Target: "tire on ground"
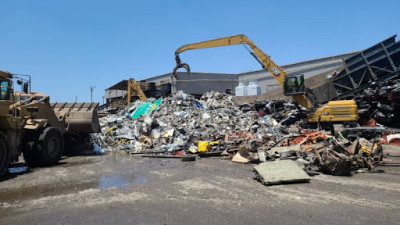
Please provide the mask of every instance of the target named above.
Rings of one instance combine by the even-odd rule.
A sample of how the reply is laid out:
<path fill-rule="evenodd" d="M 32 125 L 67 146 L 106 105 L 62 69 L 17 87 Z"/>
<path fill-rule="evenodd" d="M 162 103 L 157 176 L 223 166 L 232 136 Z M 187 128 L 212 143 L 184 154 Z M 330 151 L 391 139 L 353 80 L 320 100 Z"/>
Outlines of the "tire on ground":
<path fill-rule="evenodd" d="M 10 156 L 9 158 L 10 151 L 7 141 L 7 137 L 4 133 L 0 131 L 0 176 L 2 176 L 7 170 L 8 166 L 10 162 Z"/>
<path fill-rule="evenodd" d="M 64 148 L 64 144 L 63 137 L 60 131 L 53 127 L 47 127 L 43 131 L 34 142 L 33 146 L 24 145 L 23 150 L 25 161 L 31 166 L 50 166 L 56 164 L 60 159 L 63 154 Z"/>
<path fill-rule="evenodd" d="M 37 150 L 36 148 L 36 144 L 38 140 L 40 133 L 39 134 L 40 131 L 29 130 L 25 130 L 24 135 L 24 137 L 21 148 L 25 162 L 31 167 L 35 167 L 40 165 L 40 159 L 39 161 L 40 154 Z"/>

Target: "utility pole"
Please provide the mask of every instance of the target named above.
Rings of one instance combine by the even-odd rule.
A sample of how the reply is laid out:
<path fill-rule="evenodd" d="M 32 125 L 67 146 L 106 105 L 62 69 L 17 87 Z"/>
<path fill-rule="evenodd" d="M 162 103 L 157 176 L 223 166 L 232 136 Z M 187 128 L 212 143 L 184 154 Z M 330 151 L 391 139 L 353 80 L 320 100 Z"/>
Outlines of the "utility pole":
<path fill-rule="evenodd" d="M 103 100 L 103 106 L 105 103 L 105 96 L 102 96 Z"/>
<path fill-rule="evenodd" d="M 75 103 L 77 103 L 78 99 L 77 95 L 76 97 L 75 95 Z"/>
<path fill-rule="evenodd" d="M 95 86 L 93 85 L 91 86 L 90 87 L 90 92 L 91 96 L 90 94 L 91 100 L 92 103 L 93 101 L 93 91 L 95 88 Z"/>

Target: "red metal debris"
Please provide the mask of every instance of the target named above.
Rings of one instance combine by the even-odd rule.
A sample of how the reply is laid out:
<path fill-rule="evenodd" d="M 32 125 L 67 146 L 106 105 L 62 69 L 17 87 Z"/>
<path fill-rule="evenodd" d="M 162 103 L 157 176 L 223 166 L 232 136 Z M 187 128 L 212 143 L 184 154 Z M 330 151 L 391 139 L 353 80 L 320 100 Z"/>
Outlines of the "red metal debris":
<path fill-rule="evenodd" d="M 375 119 L 372 118 L 368 120 L 366 124 L 366 126 L 375 127 L 377 127 L 378 126 L 375 120 Z"/>
<path fill-rule="evenodd" d="M 317 139 L 325 140 L 328 138 L 324 132 L 320 131 L 314 132 L 302 131 L 300 136 L 297 136 L 289 139 L 288 141 L 284 142 L 283 142 L 282 146 L 296 145 L 300 145 L 305 144 L 305 147 L 306 151 L 312 151 L 312 149 L 307 147 L 308 144 L 311 144 L 316 143 Z"/>

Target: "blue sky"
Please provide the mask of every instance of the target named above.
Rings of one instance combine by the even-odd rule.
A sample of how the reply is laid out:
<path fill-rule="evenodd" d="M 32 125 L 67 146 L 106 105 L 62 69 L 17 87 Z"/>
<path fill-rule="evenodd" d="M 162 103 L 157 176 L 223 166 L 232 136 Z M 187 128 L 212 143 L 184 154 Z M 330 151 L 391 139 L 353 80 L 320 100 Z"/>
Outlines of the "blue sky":
<path fill-rule="evenodd" d="M 284 64 L 363 49 L 395 34 L 400 34 L 399 5 L 398 1 L 357 1 L 353 0 L 317 1 L 230 1 L 204 0 L 200 1 L 150 0 L 145 1 L 125 0 L 104 1 L 100 0 L 25 0 L 0 0 L 0 70 L 6 70 L 13 73 L 28 74 L 33 77 L 32 89 L 50 95 L 52 101 L 74 101 L 77 95 L 79 101 L 90 101 L 90 86 L 95 85 L 94 100 L 101 102 L 106 88 L 123 79 L 132 77 L 138 80 L 153 76 L 171 72 L 175 64 L 174 53 L 177 48 L 185 44 L 242 33 L 246 35 L 279 64 Z M 187 62 L 191 65 L 192 71 L 237 73 L 261 68 L 241 45 L 217 48 L 189 51 L 181 54 L 182 61 Z"/>

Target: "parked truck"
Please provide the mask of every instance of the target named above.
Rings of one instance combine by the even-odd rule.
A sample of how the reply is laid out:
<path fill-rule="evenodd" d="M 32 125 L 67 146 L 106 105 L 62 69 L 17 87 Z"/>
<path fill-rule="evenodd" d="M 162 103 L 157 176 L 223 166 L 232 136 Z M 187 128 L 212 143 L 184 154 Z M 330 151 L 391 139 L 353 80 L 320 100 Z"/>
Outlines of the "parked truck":
<path fill-rule="evenodd" d="M 97 114 L 98 103 L 50 103 L 50 97 L 44 94 L 30 91 L 30 82 L 20 76 L 9 73 L 10 72 L 0 71 L 0 176 L 5 173 L 10 163 L 17 161 L 22 152 L 25 161 L 31 166 L 48 166 L 56 164 L 60 159 L 64 152 L 64 146 L 68 139 L 80 140 L 80 136 L 90 133 L 100 132 L 100 127 Z M 21 85 L 21 91 L 14 91 L 14 85 Z"/>

